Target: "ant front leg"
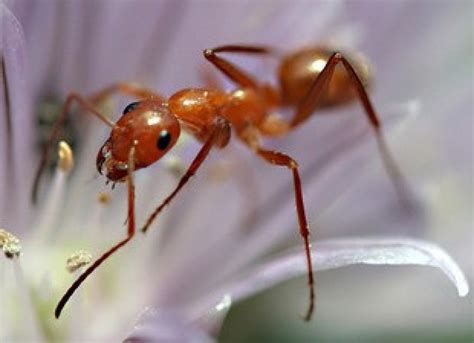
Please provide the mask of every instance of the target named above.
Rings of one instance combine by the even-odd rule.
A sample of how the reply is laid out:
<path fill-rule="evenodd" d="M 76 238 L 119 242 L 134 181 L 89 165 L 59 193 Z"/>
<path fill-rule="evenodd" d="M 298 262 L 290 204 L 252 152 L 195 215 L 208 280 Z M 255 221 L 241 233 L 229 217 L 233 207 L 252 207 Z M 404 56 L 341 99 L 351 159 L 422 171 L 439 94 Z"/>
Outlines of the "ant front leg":
<path fill-rule="evenodd" d="M 69 288 L 59 301 L 55 310 L 55 317 L 58 319 L 64 307 L 72 295 L 76 291 L 89 275 L 93 273 L 102 263 L 114 253 L 128 243 L 133 237 L 135 233 L 135 189 L 133 179 L 133 173 L 135 169 L 135 147 L 132 147 L 129 153 L 128 160 L 128 173 L 127 177 L 128 187 L 128 226 L 127 237 L 112 247 L 107 251 L 89 267 L 85 270 Z"/>
<path fill-rule="evenodd" d="M 212 147 L 217 144 L 223 142 L 227 143 L 230 137 L 230 125 L 224 118 L 218 118 L 215 122 L 211 132 L 205 143 L 200 150 L 194 159 L 186 172 L 182 177 L 174 190 L 156 209 L 148 218 L 141 230 L 144 234 L 147 231 L 152 223 L 165 206 L 169 204 L 177 194 L 196 172 L 207 157 Z"/>
<path fill-rule="evenodd" d="M 257 54 L 261 55 L 264 54 L 270 54 L 274 53 L 267 47 L 251 46 L 228 45 L 226 46 L 222 46 L 211 49 L 205 49 L 203 53 L 205 58 L 210 62 L 232 81 L 244 88 L 246 87 L 256 89 L 258 88 L 258 84 L 255 79 L 230 62 L 218 56 L 217 53 L 234 53 Z"/>
<path fill-rule="evenodd" d="M 314 81 L 310 89 L 307 94 L 298 106 L 295 115 L 290 123 L 290 127 L 294 128 L 303 122 L 313 114 L 320 98 L 329 84 L 336 66 L 341 63 L 348 74 L 351 84 L 355 89 L 364 109 L 370 124 L 374 130 L 378 148 L 384 167 L 392 183 L 403 206 L 408 208 L 411 201 L 410 193 L 404 177 L 390 153 L 381 129 L 381 124 L 363 84 L 352 66 L 344 56 L 340 53 L 336 51 L 329 59 L 321 72 Z"/>
<path fill-rule="evenodd" d="M 113 84 L 106 88 L 88 97 L 92 103 L 99 103 L 112 96 L 118 93 L 134 97 L 138 99 L 143 99 L 152 98 L 160 100 L 164 102 L 165 98 L 159 94 L 149 89 L 137 85 L 133 83 L 127 83 L 121 82 Z"/>
<path fill-rule="evenodd" d="M 32 192 L 32 202 L 36 204 L 40 179 L 48 162 L 51 147 L 58 138 L 60 130 L 63 125 L 67 115 L 74 101 L 84 110 L 92 114 L 104 123 L 111 128 L 113 128 L 115 124 L 97 110 L 93 104 L 82 96 L 76 93 L 70 93 L 66 99 L 65 104 L 61 113 L 54 124 L 50 137 L 41 157 L 40 163 L 35 175 Z"/>

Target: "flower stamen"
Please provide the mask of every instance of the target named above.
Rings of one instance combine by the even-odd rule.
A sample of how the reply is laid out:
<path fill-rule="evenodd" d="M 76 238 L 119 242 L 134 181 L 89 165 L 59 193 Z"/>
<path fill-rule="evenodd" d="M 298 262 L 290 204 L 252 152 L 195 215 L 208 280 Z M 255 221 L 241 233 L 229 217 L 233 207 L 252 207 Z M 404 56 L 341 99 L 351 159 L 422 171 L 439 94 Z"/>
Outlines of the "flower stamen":
<path fill-rule="evenodd" d="M 92 260 L 92 255 L 88 252 L 83 250 L 79 250 L 71 255 L 67 260 L 66 263 L 66 269 L 71 273 L 73 273 L 79 269 L 89 264 Z"/>
<path fill-rule="evenodd" d="M 99 192 L 97 196 L 97 199 L 100 204 L 105 205 L 109 203 L 111 198 L 109 193 L 103 192 Z"/>
<path fill-rule="evenodd" d="M 70 172 L 74 165 L 74 155 L 72 150 L 69 144 L 65 141 L 61 140 L 58 145 L 58 158 L 59 156 L 58 164 L 58 168 L 64 172 L 66 173 Z"/>
<path fill-rule="evenodd" d="M 38 222 L 39 222 L 38 229 L 36 235 L 38 239 L 49 239 L 53 231 L 57 219 L 59 215 L 66 188 L 65 186 L 68 174 L 72 169 L 74 165 L 74 154 L 69 144 L 64 141 L 60 141 L 58 144 L 58 160 L 57 167 L 55 171 L 49 193 L 47 197 Z"/>
<path fill-rule="evenodd" d="M 19 239 L 15 236 L 3 228 L 0 228 L 0 249 L 1 247 L 4 253 L 7 258 L 11 259 L 15 257 L 19 257 L 19 256 L 21 252 L 21 247 Z"/>

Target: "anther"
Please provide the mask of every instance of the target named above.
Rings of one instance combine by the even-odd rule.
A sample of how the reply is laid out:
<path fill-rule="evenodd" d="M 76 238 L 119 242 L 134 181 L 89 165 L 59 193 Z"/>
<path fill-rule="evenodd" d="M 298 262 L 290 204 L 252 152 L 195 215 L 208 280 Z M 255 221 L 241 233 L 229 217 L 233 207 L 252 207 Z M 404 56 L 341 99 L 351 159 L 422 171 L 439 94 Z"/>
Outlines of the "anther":
<path fill-rule="evenodd" d="M 17 237 L 10 233 L 6 230 L 2 228 L 0 228 L 0 247 L 3 251 L 6 257 L 11 259 L 20 255 L 21 251 L 21 247 L 19 239 Z"/>
<path fill-rule="evenodd" d="M 59 169 L 67 173 L 68 172 L 73 168 L 74 164 L 74 157 L 73 152 L 69 144 L 64 141 L 60 141 L 58 145 L 58 155 L 59 159 L 58 164 Z"/>
<path fill-rule="evenodd" d="M 86 251 L 80 250 L 71 255 L 67 260 L 66 263 L 66 269 L 71 273 L 73 273 L 80 268 L 89 264 L 92 260 L 92 255 Z"/>
<path fill-rule="evenodd" d="M 109 203 L 110 201 L 110 197 L 109 193 L 103 192 L 99 192 L 97 196 L 97 201 L 98 199 L 99 203 L 105 205 Z"/>

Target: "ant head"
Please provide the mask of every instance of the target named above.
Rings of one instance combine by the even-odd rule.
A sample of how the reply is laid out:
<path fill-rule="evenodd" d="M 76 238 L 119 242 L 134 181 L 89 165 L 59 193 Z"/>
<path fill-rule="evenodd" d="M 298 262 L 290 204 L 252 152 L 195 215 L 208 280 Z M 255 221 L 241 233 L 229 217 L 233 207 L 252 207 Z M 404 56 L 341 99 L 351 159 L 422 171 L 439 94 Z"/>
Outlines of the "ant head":
<path fill-rule="evenodd" d="M 124 110 L 123 115 L 117 122 L 113 130 L 109 139 L 112 157 L 117 161 L 124 162 L 128 161 L 128 154 L 132 146 L 135 146 L 136 156 L 136 169 L 143 168 L 153 163 L 162 157 L 166 152 L 172 148 L 178 139 L 180 134 L 180 125 L 176 118 L 162 102 L 152 99 L 130 103 Z"/>

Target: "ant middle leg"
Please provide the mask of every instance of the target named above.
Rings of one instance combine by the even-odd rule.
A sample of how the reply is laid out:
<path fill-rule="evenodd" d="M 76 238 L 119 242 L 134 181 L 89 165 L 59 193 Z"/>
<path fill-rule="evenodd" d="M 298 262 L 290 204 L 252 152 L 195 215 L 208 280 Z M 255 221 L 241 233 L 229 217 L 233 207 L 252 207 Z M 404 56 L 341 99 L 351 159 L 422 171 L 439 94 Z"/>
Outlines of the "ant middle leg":
<path fill-rule="evenodd" d="M 296 208 L 300 234 L 303 239 L 307 266 L 307 275 L 309 291 L 309 305 L 303 320 L 309 321 L 313 314 L 315 305 L 315 287 L 312 260 L 309 228 L 305 211 L 300 175 L 298 165 L 296 161 L 288 155 L 281 152 L 263 149 L 260 143 L 260 135 L 258 129 L 250 126 L 238 132 L 240 139 L 253 151 L 266 162 L 276 166 L 281 166 L 286 167 L 292 171 Z"/>
<path fill-rule="evenodd" d="M 55 317 L 59 318 L 60 314 L 70 298 L 90 274 L 91 274 L 108 258 L 114 253 L 125 245 L 134 237 L 135 231 L 135 188 L 133 180 L 135 153 L 135 147 L 132 147 L 129 153 L 128 160 L 128 172 L 127 176 L 128 190 L 128 224 L 127 237 L 109 249 L 80 275 L 76 281 L 71 285 L 59 301 L 55 310 Z"/>
<path fill-rule="evenodd" d="M 304 321 L 309 321 L 313 315 L 315 304 L 315 288 L 314 275 L 312 263 L 310 236 L 309 228 L 306 217 L 300 176 L 298 167 L 298 163 L 289 156 L 280 152 L 258 148 L 255 152 L 263 159 L 267 162 L 274 165 L 286 167 L 292 171 L 296 207 L 300 234 L 303 240 L 307 266 L 307 279 L 309 290 L 309 303 L 308 308 L 304 317 Z"/>

